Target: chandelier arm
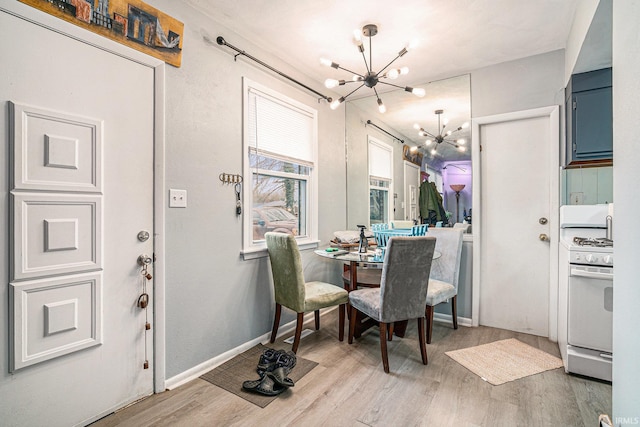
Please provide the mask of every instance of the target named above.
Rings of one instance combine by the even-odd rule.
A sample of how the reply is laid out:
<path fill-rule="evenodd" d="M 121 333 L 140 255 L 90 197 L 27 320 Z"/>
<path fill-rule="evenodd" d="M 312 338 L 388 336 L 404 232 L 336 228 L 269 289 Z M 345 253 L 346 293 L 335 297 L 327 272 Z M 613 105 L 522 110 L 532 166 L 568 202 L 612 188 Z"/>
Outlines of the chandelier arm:
<path fill-rule="evenodd" d="M 437 138 L 437 136 L 432 134 L 429 132 L 423 129 L 422 130 L 422 131 L 425 135 L 435 139 Z"/>
<path fill-rule="evenodd" d="M 352 74 L 357 75 L 362 78 L 364 79 L 365 77 L 359 73 L 352 71 L 341 66 L 338 66 L 337 68 L 348 72 Z"/>
<path fill-rule="evenodd" d="M 398 55 L 392 60 L 383 68 L 377 73 L 379 75 L 383 73 L 386 69 L 398 59 L 402 56 Z"/>
<path fill-rule="evenodd" d="M 404 89 L 405 89 L 405 87 L 397 85 L 390 83 L 385 82 L 380 80 L 378 80 L 378 84 L 379 83 L 392 86 L 397 88 Z"/>
<path fill-rule="evenodd" d="M 359 89 L 363 87 L 364 85 L 365 84 L 361 84 L 360 86 L 353 90 L 343 97 L 344 99 L 344 100 L 355 92 Z"/>
<path fill-rule="evenodd" d="M 364 61 L 367 72 L 367 74 L 371 72 L 369 65 L 367 62 L 365 52 L 364 54 L 364 50 L 361 50 L 362 58 L 363 56 L 363 61 Z"/>
<path fill-rule="evenodd" d="M 456 147 L 454 148 L 459 148 L 459 145 L 458 144 L 445 139 L 445 140 L 442 141 L 450 145 Z"/>

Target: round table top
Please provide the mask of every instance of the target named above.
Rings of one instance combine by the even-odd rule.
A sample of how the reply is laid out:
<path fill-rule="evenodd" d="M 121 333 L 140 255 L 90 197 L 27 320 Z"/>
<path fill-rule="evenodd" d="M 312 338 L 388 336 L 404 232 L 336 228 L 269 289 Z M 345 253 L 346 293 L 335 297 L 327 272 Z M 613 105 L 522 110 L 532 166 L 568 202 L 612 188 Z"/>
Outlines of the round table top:
<path fill-rule="evenodd" d="M 334 251 L 332 250 L 337 248 L 326 248 L 328 249 L 321 249 L 315 250 L 315 254 L 328 258 L 334 259 L 340 261 L 358 262 L 375 263 L 384 263 L 384 257 L 376 257 L 375 251 L 368 251 L 367 253 L 351 252 L 339 249 Z M 441 257 L 442 254 L 438 251 L 434 251 L 433 260 L 437 259 Z M 333 251 L 328 251 L 330 249 Z"/>

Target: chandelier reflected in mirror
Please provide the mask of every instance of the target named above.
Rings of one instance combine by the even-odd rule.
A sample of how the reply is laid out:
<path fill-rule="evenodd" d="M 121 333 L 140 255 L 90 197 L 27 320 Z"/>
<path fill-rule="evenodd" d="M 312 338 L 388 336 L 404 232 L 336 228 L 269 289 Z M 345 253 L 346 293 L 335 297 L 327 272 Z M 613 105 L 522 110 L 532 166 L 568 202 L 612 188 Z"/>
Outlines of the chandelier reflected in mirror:
<path fill-rule="evenodd" d="M 427 131 L 418 124 L 414 124 L 414 128 L 419 131 L 419 136 L 426 136 L 428 139 L 424 142 L 424 147 L 431 147 L 430 152 L 432 155 L 436 155 L 439 144 L 446 143 L 454 147 L 460 151 L 466 151 L 466 141 L 462 138 L 456 140 L 453 136 L 456 133 L 469 126 L 468 122 L 466 122 L 454 130 L 450 130 L 444 131 L 448 123 L 448 119 L 444 118 L 441 123 L 441 116 L 444 111 L 442 110 L 436 110 L 435 113 L 438 118 L 438 126 L 437 135 L 434 134 Z M 415 152 L 423 146 L 412 146 L 411 151 Z"/>
<path fill-rule="evenodd" d="M 329 89 L 351 83 L 360 83 L 360 85 L 346 95 L 339 98 L 330 103 L 330 108 L 335 109 L 351 95 L 364 86 L 371 88 L 375 93 L 379 111 L 384 114 L 386 108 L 378 93 L 376 86 L 379 83 L 399 88 L 412 93 L 419 97 L 425 96 L 425 90 L 421 88 L 404 87 L 381 80 L 388 79 L 393 80 L 408 73 L 408 67 L 393 68 L 388 69 L 395 61 L 406 54 L 413 46 L 411 45 L 403 48 L 394 59 L 389 62 L 385 67 L 376 72 L 373 68 L 371 38 L 377 34 L 378 30 L 376 25 L 372 24 L 368 24 L 363 27 L 361 33 L 357 30 L 354 31 L 354 40 L 364 60 L 366 68 L 366 73 L 360 74 L 345 68 L 330 60 L 323 58 L 320 60 L 321 64 L 353 74 L 351 80 L 346 80 L 326 79 L 325 86 Z M 367 60 L 363 43 L 362 36 L 369 37 L 369 60 Z"/>

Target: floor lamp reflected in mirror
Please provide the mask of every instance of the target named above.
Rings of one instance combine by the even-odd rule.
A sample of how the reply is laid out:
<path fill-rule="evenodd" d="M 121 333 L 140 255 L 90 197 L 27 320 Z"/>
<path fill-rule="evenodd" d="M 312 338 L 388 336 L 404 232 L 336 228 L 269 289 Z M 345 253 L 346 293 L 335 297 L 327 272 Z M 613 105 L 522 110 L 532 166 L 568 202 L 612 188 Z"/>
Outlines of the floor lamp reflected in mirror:
<path fill-rule="evenodd" d="M 460 192 L 465 188 L 465 184 L 451 184 L 450 187 L 455 193 L 456 195 L 456 214 L 455 223 L 459 222 L 459 202 Z"/>

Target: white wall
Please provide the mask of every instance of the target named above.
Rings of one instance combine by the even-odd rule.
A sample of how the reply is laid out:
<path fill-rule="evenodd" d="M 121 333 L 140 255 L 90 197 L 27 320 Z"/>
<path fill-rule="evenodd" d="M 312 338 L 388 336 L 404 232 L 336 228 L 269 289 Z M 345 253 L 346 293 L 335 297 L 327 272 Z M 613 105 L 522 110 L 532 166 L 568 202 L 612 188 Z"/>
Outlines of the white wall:
<path fill-rule="evenodd" d="M 230 43 L 321 92 L 327 91 L 299 74 L 296 70 L 182 2 L 167 0 L 152 0 L 147 2 L 185 23 L 182 66 L 178 68 L 166 66 L 166 188 L 186 189 L 188 193 L 188 208 L 166 210 L 166 374 L 169 379 L 270 331 L 274 307 L 268 257 L 244 262 L 241 258 L 242 224 L 235 214 L 235 196 L 232 187 L 223 185 L 218 178 L 220 173 L 242 173 L 242 76 L 247 77 L 317 109 L 319 113 L 319 237 L 322 244 L 328 244 L 333 232 L 345 228 L 345 209 L 344 112 L 330 110 L 326 102 L 318 102 L 317 97 L 243 57 L 234 62 L 233 51 L 216 44 L 215 40 L 220 34 Z M 308 250 L 303 256 L 306 274 L 341 285 L 340 265 L 324 262 Z M 290 312 L 283 310 L 284 321 L 294 319 Z"/>
<path fill-rule="evenodd" d="M 566 86 L 578 60 L 585 38 L 588 32 L 599 4 L 601 0 L 579 0 L 576 6 L 576 10 L 567 42 L 565 59 L 564 86 Z"/>
<path fill-rule="evenodd" d="M 613 185 L 615 205 L 614 215 L 615 265 L 614 285 L 613 340 L 613 420 L 616 426 L 640 424 L 640 335 L 637 330 L 640 323 L 640 281 L 637 270 L 638 239 L 640 235 L 636 213 L 640 211 L 640 199 L 633 194 L 640 185 L 640 155 L 638 140 L 638 118 L 640 114 L 640 44 L 640 32 L 638 26 L 640 19 L 640 0 L 615 0 L 613 4 L 613 139 L 614 158 Z"/>
<path fill-rule="evenodd" d="M 491 66 L 476 70 L 471 73 L 471 102 L 472 118 L 553 105 L 562 105 L 564 101 L 564 50 L 559 50 L 551 52 L 524 58 Z"/>

